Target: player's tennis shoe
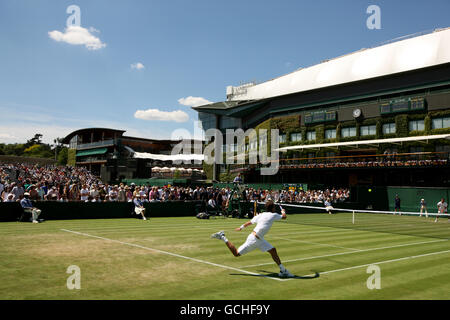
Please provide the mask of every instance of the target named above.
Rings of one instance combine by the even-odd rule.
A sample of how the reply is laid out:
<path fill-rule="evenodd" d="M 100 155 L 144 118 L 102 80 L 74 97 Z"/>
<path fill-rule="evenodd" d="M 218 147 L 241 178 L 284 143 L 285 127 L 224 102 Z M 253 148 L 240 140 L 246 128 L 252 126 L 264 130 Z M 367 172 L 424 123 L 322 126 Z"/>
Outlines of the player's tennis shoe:
<path fill-rule="evenodd" d="M 294 275 L 290 273 L 286 268 L 285 270 L 281 272 L 278 274 L 280 278 L 293 278 L 294 276 Z"/>
<path fill-rule="evenodd" d="M 220 231 L 211 235 L 211 238 L 220 239 L 218 240 L 223 240 L 224 235 L 225 237 L 224 231 Z"/>

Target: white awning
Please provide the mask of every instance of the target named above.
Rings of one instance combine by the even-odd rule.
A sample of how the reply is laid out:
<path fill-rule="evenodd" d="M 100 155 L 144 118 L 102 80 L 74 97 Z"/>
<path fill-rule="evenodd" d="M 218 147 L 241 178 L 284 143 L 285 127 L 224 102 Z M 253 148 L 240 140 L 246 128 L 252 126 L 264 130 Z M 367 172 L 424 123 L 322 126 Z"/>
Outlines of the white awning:
<path fill-rule="evenodd" d="M 384 76 L 438 65 L 450 62 L 450 28 L 438 29 L 431 33 L 404 39 L 368 49 L 363 49 L 308 67 L 297 70 L 290 73 L 256 85 L 248 86 L 232 95 L 232 100 L 256 100 L 312 90 Z"/>
<path fill-rule="evenodd" d="M 325 148 L 333 148 L 345 146 L 371 145 L 388 144 L 400 144 L 404 142 L 423 141 L 438 139 L 450 139 L 450 134 L 441 134 L 437 135 L 419 136 L 397 138 L 380 139 L 370 140 L 365 140 L 344 142 L 328 143 L 321 144 L 299 145 L 284 147 L 277 149 L 277 151 L 282 152 L 286 152 L 290 150 L 316 149 Z"/>
<path fill-rule="evenodd" d="M 156 154 L 139 152 L 135 152 L 133 156 L 134 158 L 143 159 L 149 159 L 163 161 L 187 161 L 198 160 L 203 161 L 204 159 L 204 155 L 202 154 L 180 154 L 172 155 Z"/>

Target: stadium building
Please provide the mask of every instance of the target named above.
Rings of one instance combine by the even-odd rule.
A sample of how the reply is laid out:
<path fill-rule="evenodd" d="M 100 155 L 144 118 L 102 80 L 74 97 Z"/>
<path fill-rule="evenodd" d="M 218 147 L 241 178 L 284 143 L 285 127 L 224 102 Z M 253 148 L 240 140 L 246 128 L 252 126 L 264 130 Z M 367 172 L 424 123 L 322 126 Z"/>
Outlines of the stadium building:
<path fill-rule="evenodd" d="M 172 155 L 173 148 L 182 141 L 178 140 L 159 140 L 125 136 L 125 131 L 107 128 L 85 128 L 69 133 L 61 142 L 69 145 L 69 164 L 86 167 L 106 182 L 137 179 L 158 178 L 183 178 L 187 180 L 199 180 L 203 179 L 202 161 L 204 156 L 193 153 L 189 155 Z M 182 160 L 191 160 L 191 164 L 180 163 Z M 194 145 L 195 141 L 183 141 L 189 145 Z"/>
<path fill-rule="evenodd" d="M 260 176 L 261 165 L 235 165 L 217 164 L 212 167 L 210 178 L 219 180 L 222 174 L 242 173 L 245 182 L 301 183 L 348 186 L 362 185 L 421 186 L 450 186 L 450 168 L 448 163 L 450 148 L 450 27 L 398 39 L 370 49 L 364 49 L 293 72 L 259 84 L 251 83 L 236 87 L 230 86 L 226 88 L 227 99 L 221 102 L 195 107 L 204 130 L 216 128 L 225 134 L 226 129 L 279 129 L 280 168 L 277 174 L 272 176 Z M 267 141 L 252 143 L 246 140 L 245 144 L 228 146 L 228 155 L 247 154 Z"/>

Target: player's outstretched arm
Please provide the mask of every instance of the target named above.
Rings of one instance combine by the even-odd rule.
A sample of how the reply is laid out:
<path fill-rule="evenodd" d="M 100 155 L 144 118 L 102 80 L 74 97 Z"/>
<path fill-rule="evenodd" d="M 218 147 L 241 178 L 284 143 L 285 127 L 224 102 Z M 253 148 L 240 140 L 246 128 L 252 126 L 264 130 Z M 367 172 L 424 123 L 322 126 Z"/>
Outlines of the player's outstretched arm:
<path fill-rule="evenodd" d="M 281 213 L 282 215 L 282 219 L 286 219 L 287 217 L 285 209 L 282 209 Z"/>
<path fill-rule="evenodd" d="M 236 231 L 240 231 L 246 227 L 252 224 L 252 223 L 253 222 L 249 221 L 245 223 L 239 227 L 234 230 Z"/>

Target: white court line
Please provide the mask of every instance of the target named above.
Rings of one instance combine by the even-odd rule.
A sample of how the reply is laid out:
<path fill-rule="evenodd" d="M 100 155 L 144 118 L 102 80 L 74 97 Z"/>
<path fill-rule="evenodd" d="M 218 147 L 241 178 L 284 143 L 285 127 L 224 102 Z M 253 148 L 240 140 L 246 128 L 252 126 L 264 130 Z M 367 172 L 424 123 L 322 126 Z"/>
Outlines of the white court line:
<path fill-rule="evenodd" d="M 346 247 L 339 246 L 327 244 L 314 242 L 308 241 L 303 240 L 291 239 L 280 237 L 272 236 L 271 238 L 279 239 L 287 241 L 296 242 L 306 243 L 311 244 L 325 246 L 333 247 L 338 248 L 351 250 L 356 251 L 362 251 L 362 249 L 358 249 Z"/>
<path fill-rule="evenodd" d="M 177 254 L 161 250 L 142 246 L 137 244 L 125 242 L 117 240 L 88 234 L 70 230 L 64 229 L 59 229 L 66 232 L 67 232 L 89 237 L 95 238 L 103 240 L 110 241 L 118 243 L 125 245 L 131 246 L 146 250 L 168 255 L 189 260 L 222 268 L 236 271 L 257 276 L 264 277 L 274 280 L 281 281 L 285 281 L 290 279 L 282 279 L 256 273 L 232 267 L 214 263 Z"/>
<path fill-rule="evenodd" d="M 450 253 L 450 250 L 446 250 L 444 251 L 434 252 L 430 253 L 412 256 L 382 261 L 361 265 L 344 268 L 326 271 L 324 272 L 319 272 L 319 274 L 327 274 L 336 272 L 349 270 L 368 266 L 381 264 L 393 262 L 405 260 L 434 255 L 446 253 Z M 309 276 L 315 276 L 315 274 L 309 274 L 311 275 L 306 275 Z"/>
<path fill-rule="evenodd" d="M 391 246 L 383 247 L 372 248 L 366 249 L 362 249 L 359 251 L 346 252 L 330 254 L 318 256 L 309 257 L 293 259 L 289 260 L 285 260 L 282 262 L 294 262 L 299 261 L 316 259 L 321 258 L 335 256 L 351 254 L 355 253 L 372 251 L 386 249 L 401 247 L 415 245 L 425 244 L 438 242 L 449 241 L 446 239 L 440 239 L 442 240 L 437 240 L 422 242 L 410 243 Z M 241 268 L 245 268 L 256 267 L 260 266 L 269 265 L 271 263 L 264 263 L 260 264 L 256 264 L 252 265 L 241 266 Z"/>

